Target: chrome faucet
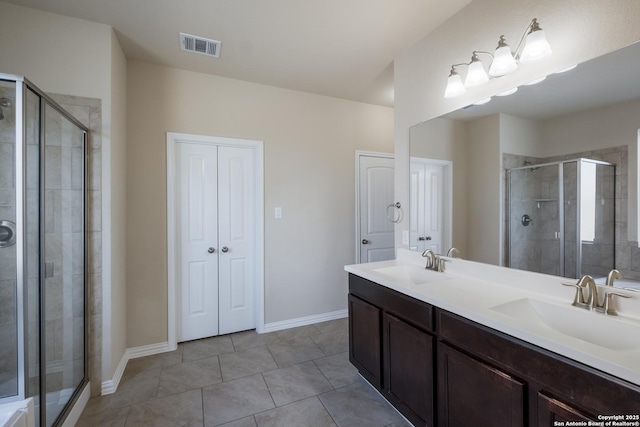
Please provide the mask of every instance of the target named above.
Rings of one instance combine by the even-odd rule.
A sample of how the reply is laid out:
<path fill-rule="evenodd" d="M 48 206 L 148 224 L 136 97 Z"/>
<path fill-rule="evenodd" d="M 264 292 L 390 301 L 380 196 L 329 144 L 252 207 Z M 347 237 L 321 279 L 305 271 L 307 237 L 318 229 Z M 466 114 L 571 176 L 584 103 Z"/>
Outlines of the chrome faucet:
<path fill-rule="evenodd" d="M 445 272 L 445 264 L 446 260 L 437 255 L 430 249 L 426 249 L 422 254 L 423 257 L 427 258 L 427 260 L 425 268 L 433 270 L 439 272 Z"/>
<path fill-rule="evenodd" d="M 617 270 L 616 269 L 612 269 L 608 274 L 606 280 L 606 286 L 614 287 L 614 280 L 617 279 L 621 279 L 622 277 L 621 273 Z"/>
<path fill-rule="evenodd" d="M 434 267 L 435 261 L 437 257 L 435 253 L 430 249 L 426 249 L 422 254 L 422 258 L 423 257 L 427 258 L 425 269 L 433 269 Z"/>
<path fill-rule="evenodd" d="M 573 306 L 585 308 L 590 310 L 594 305 L 594 300 L 597 306 L 598 301 L 597 294 L 597 287 L 593 278 L 589 275 L 585 275 L 580 278 L 577 283 L 562 283 L 563 285 L 576 287 L 576 293 L 574 297 Z M 586 300 L 585 299 L 583 290 L 586 288 L 588 291 L 588 296 Z"/>
<path fill-rule="evenodd" d="M 584 308 L 609 315 L 617 315 L 613 298 L 615 296 L 630 298 L 625 294 L 616 291 L 604 290 L 604 298 L 602 303 L 599 302 L 598 288 L 593 277 L 586 275 L 580 278 L 577 283 L 562 283 L 563 285 L 576 287 L 576 293 L 572 305 L 578 307 Z M 614 278 L 621 278 L 620 273 L 616 270 L 612 270 L 607 277 L 607 285 L 612 287 Z M 587 288 L 587 298 L 585 299 L 583 290 Z"/>
<path fill-rule="evenodd" d="M 452 247 L 448 250 L 447 255 L 447 257 L 453 258 L 455 257 L 459 257 L 460 253 L 460 252 L 457 248 L 453 247 Z"/>

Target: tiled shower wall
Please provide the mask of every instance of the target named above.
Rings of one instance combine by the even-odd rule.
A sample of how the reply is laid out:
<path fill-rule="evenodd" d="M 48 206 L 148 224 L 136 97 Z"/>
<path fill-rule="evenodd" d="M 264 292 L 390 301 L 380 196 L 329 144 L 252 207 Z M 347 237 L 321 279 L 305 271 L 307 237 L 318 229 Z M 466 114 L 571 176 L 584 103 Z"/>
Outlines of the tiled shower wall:
<path fill-rule="evenodd" d="M 614 186 L 613 176 L 602 176 L 600 181 L 601 185 L 597 190 L 600 198 L 609 199 L 615 205 L 615 218 L 610 210 L 598 207 L 597 215 L 602 217 L 603 226 L 596 229 L 596 240 L 605 240 L 605 244 L 595 245 L 583 245 L 583 266 L 590 269 L 594 275 L 605 275 L 614 263 L 608 254 L 615 252 L 615 267 L 620 270 L 625 278 L 640 280 L 640 250 L 635 242 L 627 242 L 628 212 L 628 177 L 627 146 L 576 153 L 545 158 L 529 157 L 503 153 L 503 164 L 505 181 L 507 176 L 506 170 L 532 164 L 539 164 L 579 158 L 586 158 L 604 161 L 615 164 L 615 200 L 611 196 Z M 577 185 L 575 179 L 571 180 L 572 166 L 575 178 L 575 165 L 566 165 L 564 186 L 566 215 L 571 219 L 565 222 L 565 235 L 575 235 L 575 214 Z M 575 241 L 566 240 L 565 245 L 565 267 L 568 275 L 575 271 Z M 557 211 L 557 206 L 551 206 L 554 202 L 547 202 L 540 205 L 548 204 L 548 210 L 540 210 L 539 218 L 540 222 L 553 220 L 553 212 Z M 508 241 L 509 225 L 508 219 L 505 213 L 504 233 L 505 237 L 504 246 L 508 248 Z M 541 253 L 537 259 L 531 254 L 533 267 L 537 269 L 545 255 Z M 615 236 L 615 249 L 609 248 L 611 228 Z M 559 248 L 555 244 L 556 248 L 548 252 L 548 256 L 559 256 Z M 508 194 L 505 190 L 504 199 L 505 210 L 508 206 Z M 539 211 L 533 203 L 530 211 Z M 505 266 L 509 252 L 505 250 Z M 536 249 L 529 252 L 535 255 Z M 605 174 L 610 172 L 598 171 Z M 608 202 L 604 206 L 611 206 Z M 517 268 L 523 268 L 513 264 Z"/>

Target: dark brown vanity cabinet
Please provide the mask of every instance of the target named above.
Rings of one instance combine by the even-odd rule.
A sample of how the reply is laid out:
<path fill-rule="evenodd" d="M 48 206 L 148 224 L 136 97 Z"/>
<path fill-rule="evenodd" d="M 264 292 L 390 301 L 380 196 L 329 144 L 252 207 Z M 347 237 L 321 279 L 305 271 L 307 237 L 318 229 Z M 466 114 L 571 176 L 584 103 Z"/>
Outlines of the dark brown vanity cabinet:
<path fill-rule="evenodd" d="M 350 361 L 371 384 L 410 421 L 416 426 L 434 426 L 434 394 L 435 384 L 433 375 L 435 338 L 431 333 L 433 322 L 432 306 L 415 299 L 359 277 L 351 274 L 349 282 Z"/>
<path fill-rule="evenodd" d="M 466 355 L 442 343 L 438 348 L 438 374 L 439 378 L 438 393 L 439 401 L 438 426 L 474 426 L 513 427 L 525 425 L 525 399 L 526 385 L 515 377 Z"/>
<path fill-rule="evenodd" d="M 383 393 L 395 407 L 416 425 L 427 426 L 433 426 L 433 392 L 434 388 L 433 363 L 434 340 L 433 336 L 386 312 L 383 315 L 383 370 L 384 374 L 383 387 Z"/>
<path fill-rule="evenodd" d="M 546 427 L 553 426 L 555 421 L 597 421 L 599 415 L 640 415 L 640 387 L 580 363 L 517 339 L 443 310 L 435 309 L 438 340 L 438 418 L 440 426 L 455 426 L 470 425 L 458 421 L 458 410 L 471 412 L 484 405 L 493 426 L 533 426 Z M 483 415 L 475 415 L 477 421 Z"/>
<path fill-rule="evenodd" d="M 354 275 L 349 275 L 350 359 L 368 381 L 415 426 L 463 427 L 472 426 L 513 427 L 517 426 L 550 427 L 556 422 L 599 420 L 598 415 L 640 415 L 640 387 L 613 376 L 492 329 Z"/>
<path fill-rule="evenodd" d="M 349 354 L 351 363 L 358 369 L 362 376 L 378 389 L 382 387 L 381 354 L 381 315 L 382 311 L 378 308 L 352 295 L 349 295 L 348 303 L 349 315 Z"/>

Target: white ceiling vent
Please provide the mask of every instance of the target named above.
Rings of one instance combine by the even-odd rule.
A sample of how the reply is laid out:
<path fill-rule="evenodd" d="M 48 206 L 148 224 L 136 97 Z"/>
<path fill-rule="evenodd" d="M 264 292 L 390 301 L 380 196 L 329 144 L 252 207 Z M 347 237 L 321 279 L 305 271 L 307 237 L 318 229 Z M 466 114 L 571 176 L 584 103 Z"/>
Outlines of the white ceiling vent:
<path fill-rule="evenodd" d="M 181 49 L 184 51 L 201 54 L 218 58 L 220 53 L 221 42 L 216 40 L 208 39 L 183 33 L 180 33 L 180 39 Z"/>

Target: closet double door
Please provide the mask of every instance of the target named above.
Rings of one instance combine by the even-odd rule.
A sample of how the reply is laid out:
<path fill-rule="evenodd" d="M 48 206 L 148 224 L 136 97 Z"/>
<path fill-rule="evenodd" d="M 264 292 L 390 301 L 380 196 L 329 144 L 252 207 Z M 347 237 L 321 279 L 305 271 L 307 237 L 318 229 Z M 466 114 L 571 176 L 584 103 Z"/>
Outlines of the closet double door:
<path fill-rule="evenodd" d="M 256 235 L 255 200 L 254 151 L 247 148 L 219 145 L 182 142 L 178 144 L 177 181 L 178 222 L 179 274 L 179 291 L 178 342 L 185 341 L 251 329 L 255 328 L 255 257 Z"/>

